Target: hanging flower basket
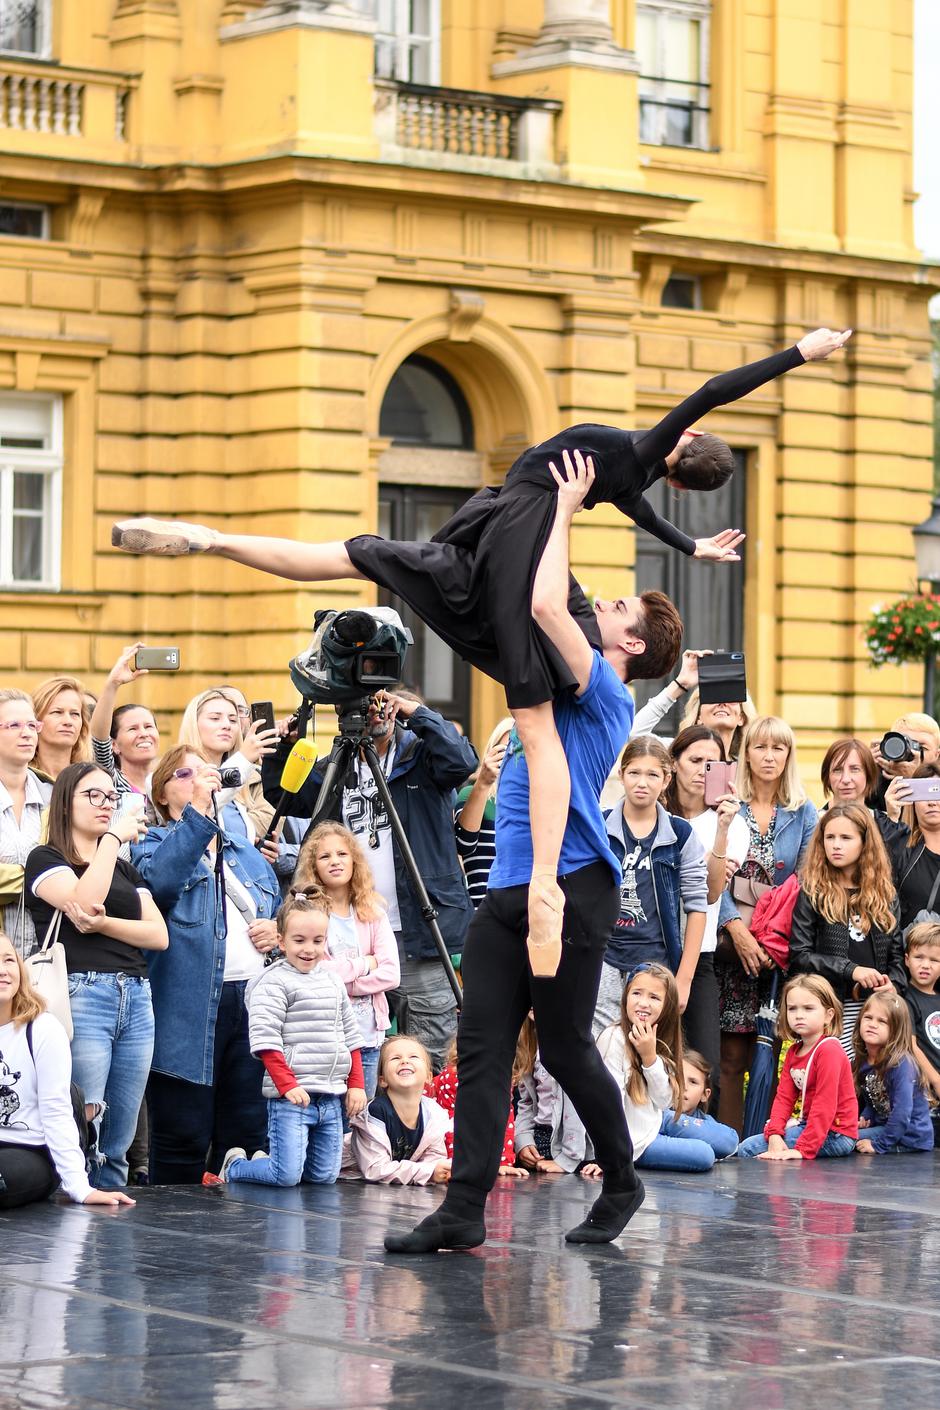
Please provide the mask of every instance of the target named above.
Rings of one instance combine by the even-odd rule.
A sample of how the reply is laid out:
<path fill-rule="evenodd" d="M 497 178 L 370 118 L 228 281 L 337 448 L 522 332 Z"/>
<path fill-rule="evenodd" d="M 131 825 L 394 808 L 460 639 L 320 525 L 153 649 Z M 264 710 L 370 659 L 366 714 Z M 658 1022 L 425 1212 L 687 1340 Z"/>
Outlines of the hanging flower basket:
<path fill-rule="evenodd" d="M 929 594 L 905 597 L 890 605 L 876 607 L 864 628 L 863 633 L 873 666 L 923 661 L 929 652 L 940 648 L 940 597 Z"/>

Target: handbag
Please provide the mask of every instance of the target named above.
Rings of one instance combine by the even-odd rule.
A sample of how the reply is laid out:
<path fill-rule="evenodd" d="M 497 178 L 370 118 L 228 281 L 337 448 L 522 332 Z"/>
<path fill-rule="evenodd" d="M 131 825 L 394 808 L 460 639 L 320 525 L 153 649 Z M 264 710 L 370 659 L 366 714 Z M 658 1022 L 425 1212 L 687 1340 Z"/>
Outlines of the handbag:
<path fill-rule="evenodd" d="M 755 908 L 761 897 L 774 888 L 771 882 L 762 882 L 739 872 L 732 877 L 728 889 L 741 919 L 750 931 Z M 737 959 L 737 952 L 727 929 L 722 929 L 716 947 L 716 956 L 720 959 L 726 961 Z"/>
<path fill-rule="evenodd" d="M 58 938 L 63 913 L 56 909 L 48 927 L 41 947 L 24 961 L 31 985 L 44 1001 L 46 1010 L 55 1016 L 63 1026 L 70 1041 L 73 1035 L 73 1028 L 69 997 L 68 980 L 64 945 Z"/>

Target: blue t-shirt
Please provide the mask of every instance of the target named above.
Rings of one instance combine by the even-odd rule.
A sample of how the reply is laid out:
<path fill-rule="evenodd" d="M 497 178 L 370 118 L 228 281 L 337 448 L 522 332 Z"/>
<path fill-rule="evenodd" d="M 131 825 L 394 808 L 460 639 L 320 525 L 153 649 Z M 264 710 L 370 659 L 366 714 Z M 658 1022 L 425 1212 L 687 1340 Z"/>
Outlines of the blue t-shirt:
<path fill-rule="evenodd" d="M 599 800 L 602 789 L 630 733 L 634 714 L 633 696 L 600 653 L 595 651 L 590 680 L 582 696 L 569 691 L 554 702 L 555 723 L 566 755 L 571 781 L 571 795 L 567 822 L 560 855 L 559 875 L 566 875 L 600 860 L 607 861 L 619 886 L 621 875 L 620 863 L 611 848 Z M 529 812 L 529 774 L 520 741 L 513 730 L 500 772 L 496 804 L 496 858 L 489 876 L 489 889 L 528 884 L 532 874 L 532 849 Z"/>
<path fill-rule="evenodd" d="M 625 972 L 642 963 L 655 962 L 669 964 L 668 956 L 657 904 L 652 869 L 652 849 L 658 829 L 658 821 L 647 836 L 637 840 L 624 820 L 623 835 L 626 850 L 622 867 L 620 912 L 605 957 L 607 963 Z"/>

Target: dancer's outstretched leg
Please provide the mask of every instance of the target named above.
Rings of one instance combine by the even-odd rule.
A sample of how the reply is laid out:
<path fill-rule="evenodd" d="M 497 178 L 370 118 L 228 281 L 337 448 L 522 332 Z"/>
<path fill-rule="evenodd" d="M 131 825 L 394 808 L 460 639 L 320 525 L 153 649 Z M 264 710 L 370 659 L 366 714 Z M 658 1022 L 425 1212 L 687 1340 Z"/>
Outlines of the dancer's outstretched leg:
<path fill-rule="evenodd" d="M 568 764 L 556 726 L 551 702 L 514 711 L 516 728 L 524 749 L 529 779 L 529 809 L 533 855 L 532 875 L 528 893 L 528 954 L 533 976 L 550 978 L 556 974 L 561 958 L 564 895 L 557 881 L 558 863 L 567 820 L 570 797 L 570 778 Z"/>
<path fill-rule="evenodd" d="M 181 521 L 166 521 L 149 518 L 123 520 L 112 527 L 112 544 L 131 553 L 167 556 L 184 556 L 205 553 L 224 558 L 284 578 L 299 581 L 327 581 L 350 578 L 363 579 L 364 575 L 353 565 L 343 542 L 311 544 L 275 537 L 226 534 L 214 529 Z"/>

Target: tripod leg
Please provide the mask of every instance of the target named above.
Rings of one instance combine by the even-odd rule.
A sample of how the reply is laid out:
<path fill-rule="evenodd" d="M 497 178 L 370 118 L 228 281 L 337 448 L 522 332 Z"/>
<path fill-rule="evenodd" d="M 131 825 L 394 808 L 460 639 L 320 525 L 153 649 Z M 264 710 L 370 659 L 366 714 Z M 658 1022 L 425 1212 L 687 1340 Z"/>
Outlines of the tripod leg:
<path fill-rule="evenodd" d="M 329 816 L 337 797 L 341 794 L 343 784 L 356 748 L 355 742 L 342 736 L 336 736 L 324 773 L 312 815 L 309 831 Z"/>
<path fill-rule="evenodd" d="M 462 1004 L 462 991 L 437 921 L 437 914 L 431 902 L 400 819 L 394 805 L 385 775 L 371 740 L 366 740 L 363 745 L 365 756 L 376 783 L 376 787 L 386 809 L 395 838 L 398 842 L 405 865 L 415 889 L 423 917 L 429 927 L 449 984 L 453 992 L 459 1009 Z"/>

